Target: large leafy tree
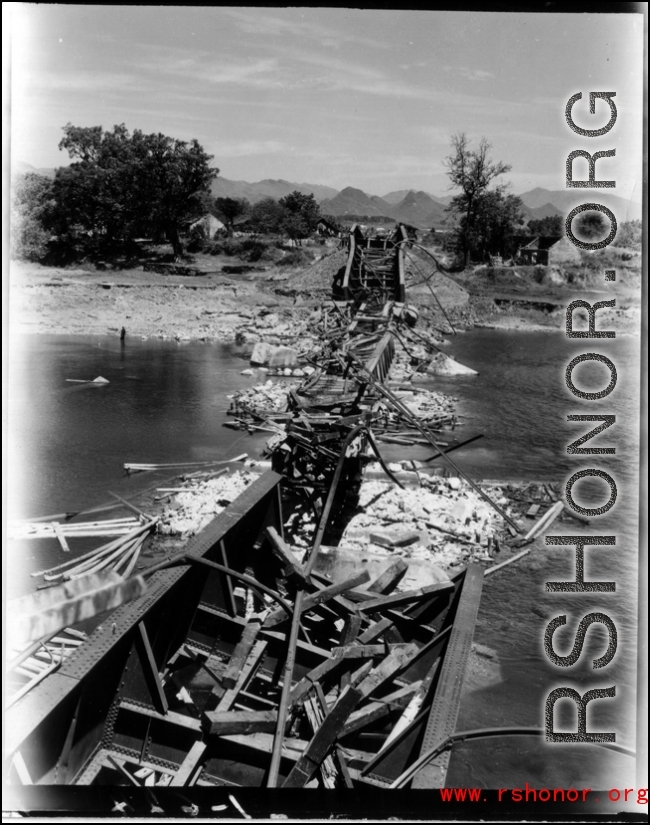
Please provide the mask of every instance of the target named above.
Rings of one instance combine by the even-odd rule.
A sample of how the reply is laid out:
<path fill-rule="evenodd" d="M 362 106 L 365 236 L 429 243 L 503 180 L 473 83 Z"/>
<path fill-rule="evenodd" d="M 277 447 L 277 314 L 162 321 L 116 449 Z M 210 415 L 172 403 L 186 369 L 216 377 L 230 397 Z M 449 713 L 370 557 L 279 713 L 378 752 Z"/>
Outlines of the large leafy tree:
<path fill-rule="evenodd" d="M 320 207 L 312 194 L 306 195 L 296 190 L 278 201 L 286 212 L 282 227 L 290 238 L 299 242 L 310 235 L 316 228 L 320 215 Z"/>
<path fill-rule="evenodd" d="M 484 261 L 491 255 L 508 255 L 512 253 L 510 240 L 517 225 L 523 225 L 522 210 L 522 199 L 506 192 L 506 186 L 501 186 L 491 190 L 485 191 L 477 196 L 474 205 L 474 220 L 465 239 L 471 255 L 477 260 Z M 461 220 L 461 230 L 465 219 Z"/>
<path fill-rule="evenodd" d="M 564 235 L 564 221 L 561 215 L 556 215 L 538 219 L 530 220 L 527 227 L 529 234 L 533 235 L 550 236 L 559 236 Z"/>
<path fill-rule="evenodd" d="M 40 261 L 47 255 L 50 233 L 47 228 L 51 223 L 55 205 L 53 193 L 53 180 L 34 173 L 28 173 L 16 179 L 12 188 L 10 240 L 12 257 L 32 261 Z"/>
<path fill-rule="evenodd" d="M 108 132 L 99 127 L 78 127 L 68 124 L 58 148 L 67 150 L 74 161 L 69 167 L 58 169 L 54 183 L 54 195 L 57 203 L 58 231 L 61 235 L 85 233 L 101 246 L 135 237 L 139 234 L 165 234 L 178 258 L 183 252 L 179 234 L 180 225 L 204 211 L 210 184 L 220 170 L 209 167 L 212 156 L 207 154 L 197 141 L 185 142 L 160 134 L 147 135 L 136 129 L 131 136 L 123 124 Z"/>
<path fill-rule="evenodd" d="M 476 220 L 481 196 L 487 191 L 490 184 L 495 178 L 509 171 L 512 167 L 501 162 L 494 162 L 489 156 L 491 145 L 486 139 L 482 138 L 477 149 L 472 150 L 465 133 L 451 136 L 452 153 L 444 161 L 452 189 L 461 189 L 460 193 L 454 197 L 447 209 L 459 219 L 457 234 L 463 265 L 467 266 L 470 257 L 472 240 L 477 234 Z"/>
<path fill-rule="evenodd" d="M 250 209 L 250 204 L 248 200 L 243 198 L 220 197 L 215 200 L 214 207 L 218 217 L 222 220 L 229 234 L 232 234 L 233 230 L 234 222 L 238 217 L 242 217 L 248 213 Z"/>
<path fill-rule="evenodd" d="M 248 222 L 252 230 L 260 234 L 280 234 L 282 231 L 282 225 L 286 215 L 286 210 L 273 198 L 267 197 L 252 205 L 250 209 Z"/>

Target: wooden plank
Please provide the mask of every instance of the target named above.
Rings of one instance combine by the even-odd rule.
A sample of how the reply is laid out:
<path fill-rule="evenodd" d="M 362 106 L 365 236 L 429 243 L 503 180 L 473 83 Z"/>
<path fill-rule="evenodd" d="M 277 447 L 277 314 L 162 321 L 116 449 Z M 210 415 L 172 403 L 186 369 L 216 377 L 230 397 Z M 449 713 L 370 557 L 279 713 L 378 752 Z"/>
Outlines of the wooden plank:
<path fill-rule="evenodd" d="M 354 788 L 354 784 L 350 772 L 348 768 L 346 759 L 341 747 L 335 745 L 334 752 L 337 764 L 345 787 L 350 789 Z"/>
<path fill-rule="evenodd" d="M 241 671 L 261 629 L 261 623 L 260 618 L 256 616 L 249 621 L 242 634 L 240 640 L 234 650 L 221 680 L 223 684 L 226 688 L 233 688 L 236 684 Z"/>
<path fill-rule="evenodd" d="M 67 552 L 71 551 L 59 523 L 55 521 L 56 522 L 52 522 L 52 526 L 63 551 Z"/>
<path fill-rule="evenodd" d="M 383 697 L 380 701 L 371 702 L 351 715 L 342 730 L 340 736 L 342 737 L 361 729 L 397 709 L 407 706 L 411 700 L 413 695 L 422 683 L 417 681 Z"/>
<path fill-rule="evenodd" d="M 230 710 L 240 691 L 244 689 L 253 677 L 260 664 L 268 643 L 265 641 L 260 641 L 255 643 L 241 671 L 235 686 L 224 693 L 217 706 L 216 710 L 221 711 L 225 711 Z"/>
<path fill-rule="evenodd" d="M 363 612 L 375 612 L 420 600 L 428 596 L 441 594 L 455 590 L 454 582 L 441 582 L 414 590 L 387 596 L 363 603 L 359 606 L 359 610 Z"/>
<path fill-rule="evenodd" d="M 341 633 L 340 646 L 344 647 L 356 641 L 363 619 L 359 614 L 349 616 L 345 619 L 345 623 Z M 347 669 L 341 676 L 340 685 L 342 691 L 350 682 L 350 674 Z"/>
<path fill-rule="evenodd" d="M 306 674 L 300 682 L 293 687 L 290 696 L 290 706 L 295 706 L 310 690 L 312 685 L 316 685 L 323 677 L 343 664 L 346 660 L 378 657 L 387 655 L 387 648 L 383 645 L 350 645 L 346 647 L 336 647 L 332 649 L 330 657 Z M 401 645 L 402 649 L 408 646 Z"/>
<path fill-rule="evenodd" d="M 168 711 L 164 715 L 152 709 L 136 703 L 126 700 L 122 700 L 119 705 L 120 709 L 125 710 L 176 726 L 200 733 L 202 732 L 201 720 L 173 711 Z"/>
<path fill-rule="evenodd" d="M 371 658 L 385 656 L 398 646 L 407 647 L 406 643 L 402 643 L 389 645 L 383 644 L 367 645 L 355 644 L 344 647 L 334 647 L 332 650 L 332 655 L 339 655 L 346 659 L 365 658 Z"/>
<path fill-rule="evenodd" d="M 108 490 L 109 495 L 117 500 L 133 512 L 148 521 L 151 517 L 130 502 L 126 500 L 118 495 Z"/>
<path fill-rule="evenodd" d="M 220 678 L 214 671 L 208 662 L 212 663 L 210 656 L 206 663 L 186 644 L 182 646 L 182 651 L 197 664 L 214 680 L 215 684 L 211 692 L 214 695 L 219 699 L 223 696 L 225 689 Z"/>
<path fill-rule="evenodd" d="M 327 706 L 323 696 L 323 706 L 322 706 L 315 692 L 307 698 L 304 704 L 305 713 L 312 729 L 312 733 L 315 734 L 321 725 L 327 713 Z M 330 789 L 334 789 L 336 785 L 337 770 L 331 753 L 325 757 L 321 763 L 320 770 L 324 787 Z M 322 696 L 322 690 L 319 695 Z"/>
<path fill-rule="evenodd" d="M 378 593 L 386 595 L 392 591 L 403 577 L 408 569 L 408 565 L 401 557 L 373 582 L 368 587 L 368 592 Z"/>
<path fill-rule="evenodd" d="M 305 584 L 309 583 L 308 577 L 306 577 L 302 566 L 295 558 L 289 547 L 273 527 L 268 527 L 265 532 L 270 541 L 273 553 L 279 558 L 283 565 L 284 572 L 287 577 L 292 576 Z"/>
<path fill-rule="evenodd" d="M 380 753 L 383 750 L 405 730 L 418 715 L 421 710 L 434 678 L 441 664 L 442 658 L 438 657 L 434 662 L 428 673 L 413 696 L 410 699 L 404 711 L 393 727 L 384 743 L 380 749 Z"/>
<path fill-rule="evenodd" d="M 292 707 L 308 694 L 314 684 L 328 673 L 341 665 L 344 657 L 344 649 L 336 653 L 332 652 L 331 656 L 315 668 L 305 675 L 301 681 L 291 689 L 289 704 Z"/>
<path fill-rule="evenodd" d="M 226 734 L 221 737 L 220 741 L 234 743 L 259 753 L 270 754 L 272 753 L 275 737 L 271 734 L 261 732 L 249 735 L 243 734 Z M 287 737 L 283 739 L 281 758 L 295 762 L 300 758 L 308 743 L 307 741 L 303 740 L 292 739 Z"/>
<path fill-rule="evenodd" d="M 414 643 L 404 647 L 400 647 L 393 650 L 357 687 L 358 692 L 364 697 L 368 697 L 373 692 L 382 684 L 408 663 L 419 651 L 418 646 Z"/>
<path fill-rule="evenodd" d="M 149 639 L 145 624 L 141 621 L 138 625 L 139 634 L 142 645 L 142 651 L 140 659 L 143 671 L 148 672 L 153 689 L 153 694 L 154 702 L 158 705 L 158 709 L 165 715 L 168 710 L 168 704 L 167 700 Z"/>
<path fill-rule="evenodd" d="M 284 788 L 303 787 L 310 779 L 314 772 L 318 768 L 332 746 L 341 729 L 349 716 L 363 698 L 363 694 L 355 688 L 348 687 L 343 692 L 332 709 L 325 718 L 322 724 L 311 740 L 305 751 L 291 771 L 282 787 Z"/>
<path fill-rule="evenodd" d="M 297 640 L 297 647 L 307 653 L 313 654 L 323 659 L 327 659 L 331 655 L 331 651 L 317 646 L 301 640 Z M 279 631 L 267 630 L 263 627 L 259 634 L 270 640 L 281 641 L 286 640 L 287 636 L 286 632 Z"/>
<path fill-rule="evenodd" d="M 191 748 L 177 772 L 173 776 L 169 786 L 181 787 L 189 784 L 192 777 L 197 768 L 202 757 L 208 745 L 201 741 L 196 741 Z"/>
<path fill-rule="evenodd" d="M 300 609 L 300 614 L 308 611 L 319 605 L 323 604 L 344 592 L 368 581 L 370 577 L 366 570 L 342 582 L 331 585 L 317 592 L 304 597 L 301 602 Z M 264 623 L 265 628 L 272 627 L 283 621 L 287 618 L 286 612 L 280 609 L 276 609 L 271 613 L 267 617 Z"/>
<path fill-rule="evenodd" d="M 204 713 L 204 717 L 206 725 L 206 732 L 210 735 L 237 734 L 244 734 L 260 732 L 274 732 L 277 720 L 277 710 L 266 710 L 264 711 L 208 711 Z"/>
<path fill-rule="evenodd" d="M 369 626 L 358 638 L 358 642 L 362 644 L 370 643 L 380 636 L 389 628 L 393 625 L 393 620 L 390 618 L 384 618 Z"/>

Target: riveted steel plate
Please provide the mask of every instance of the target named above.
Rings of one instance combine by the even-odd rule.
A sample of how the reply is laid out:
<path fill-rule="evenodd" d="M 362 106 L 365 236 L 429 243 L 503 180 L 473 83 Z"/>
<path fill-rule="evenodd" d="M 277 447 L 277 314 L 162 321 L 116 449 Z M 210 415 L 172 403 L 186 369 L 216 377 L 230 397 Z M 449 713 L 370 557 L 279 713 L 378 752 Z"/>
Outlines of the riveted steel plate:
<path fill-rule="evenodd" d="M 462 590 L 440 675 L 428 718 L 421 749 L 421 755 L 454 733 L 460 705 L 462 686 L 473 637 L 483 583 L 483 569 L 478 565 L 470 565 L 466 571 Z M 450 754 L 446 753 L 433 760 L 416 775 L 412 783 L 413 788 L 443 787 Z"/>
<path fill-rule="evenodd" d="M 6 754 L 12 753 L 45 719 L 57 706 L 79 686 L 79 682 L 75 679 L 65 675 L 59 671 L 52 674 L 28 693 L 6 712 L 4 719 L 5 749 Z"/>
<path fill-rule="evenodd" d="M 60 673 L 79 679 L 83 678 L 103 657 L 110 650 L 143 619 L 146 614 L 158 601 L 183 575 L 189 568 L 183 567 L 169 570 L 162 570 L 152 575 L 148 582 L 147 592 L 141 597 L 119 608 L 108 617 L 63 664 Z"/>

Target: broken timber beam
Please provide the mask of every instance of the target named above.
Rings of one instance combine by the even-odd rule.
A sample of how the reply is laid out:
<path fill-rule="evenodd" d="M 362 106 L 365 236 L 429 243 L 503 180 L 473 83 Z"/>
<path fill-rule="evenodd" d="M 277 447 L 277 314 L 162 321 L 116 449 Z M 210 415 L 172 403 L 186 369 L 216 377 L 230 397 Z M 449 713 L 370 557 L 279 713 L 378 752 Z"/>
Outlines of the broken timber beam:
<path fill-rule="evenodd" d="M 244 629 L 240 640 L 236 646 L 226 668 L 221 681 L 224 686 L 229 689 L 235 687 L 241 671 L 261 629 L 261 619 L 255 615 L 248 623 Z"/>
<path fill-rule="evenodd" d="M 340 583 L 333 584 L 317 592 L 304 597 L 301 601 L 300 608 L 295 607 L 294 610 L 300 614 L 328 601 L 344 592 L 368 581 L 370 578 L 368 571 L 364 571 Z M 286 617 L 284 610 L 278 609 L 269 614 L 264 622 L 264 628 L 272 627 L 284 621 Z"/>
<path fill-rule="evenodd" d="M 367 601 L 360 604 L 358 609 L 362 612 L 375 612 L 411 602 L 417 601 L 427 596 L 446 593 L 454 590 L 454 584 L 450 581 L 426 586 L 418 589 L 376 599 L 371 601 Z"/>
<path fill-rule="evenodd" d="M 304 787 L 330 750 L 348 718 L 360 702 L 407 664 L 418 652 L 418 645 L 412 644 L 402 648 L 393 650 L 382 662 L 355 686 L 346 687 L 314 736 L 287 778 L 283 787 Z"/>
<path fill-rule="evenodd" d="M 243 734 L 262 732 L 272 733 L 275 729 L 277 718 L 277 711 L 273 710 L 257 711 L 220 711 L 208 711 L 204 713 L 205 732 L 210 735 Z"/>
<path fill-rule="evenodd" d="M 294 557 L 289 547 L 274 528 L 271 526 L 266 528 L 266 534 L 270 541 L 273 553 L 279 558 L 283 565 L 283 571 L 286 577 L 292 576 L 305 584 L 309 584 L 309 578 L 306 577 L 302 566 Z"/>
<path fill-rule="evenodd" d="M 345 724 L 340 735 L 342 737 L 361 729 L 395 710 L 406 707 L 411 700 L 413 695 L 419 688 L 422 682 L 416 681 L 384 697 L 379 701 L 371 702 L 361 709 L 353 713 Z"/>
<path fill-rule="evenodd" d="M 408 569 L 408 564 L 402 559 L 398 559 L 395 563 L 390 566 L 374 581 L 367 588 L 368 592 L 387 595 L 394 589 L 405 574 Z"/>

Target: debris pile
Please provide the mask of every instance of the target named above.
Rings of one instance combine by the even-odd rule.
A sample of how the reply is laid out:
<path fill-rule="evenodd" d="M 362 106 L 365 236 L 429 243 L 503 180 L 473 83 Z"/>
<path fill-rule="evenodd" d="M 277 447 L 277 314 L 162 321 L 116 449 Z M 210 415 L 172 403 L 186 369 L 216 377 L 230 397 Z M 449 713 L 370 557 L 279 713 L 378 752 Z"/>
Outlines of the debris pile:
<path fill-rule="evenodd" d="M 276 591 L 259 592 L 263 583 L 248 576 L 233 591 L 238 620 L 228 647 L 204 650 L 186 642 L 163 678 L 162 685 L 168 707 L 198 738 L 195 747 L 201 758 L 192 768 L 193 784 L 265 784 L 269 787 L 351 788 L 366 782 L 384 787 L 400 787 L 403 769 L 418 756 L 419 746 L 402 753 L 398 746 L 405 736 L 423 730 L 436 690 L 436 676 L 446 667 L 453 671 L 459 663 L 447 660 L 451 632 L 463 598 L 474 604 L 480 591 L 472 571 L 422 587 L 396 592 L 408 566 L 402 559 L 391 564 L 374 580 L 366 570 L 336 582 L 301 563 L 274 527 L 267 527 L 259 551 L 267 574 L 278 575 Z M 460 701 L 460 688 L 446 711 L 455 717 Z M 252 594 L 256 609 L 240 612 L 250 601 Z M 471 628 L 462 627 L 459 632 L 471 635 Z"/>
<path fill-rule="evenodd" d="M 250 471 L 245 470 L 223 475 L 215 478 L 204 479 L 196 478 L 186 481 L 183 487 L 175 489 L 174 504 L 164 506 L 158 527 L 158 533 L 164 535 L 190 537 L 198 532 L 220 513 L 258 476 Z"/>
<path fill-rule="evenodd" d="M 471 561 L 490 561 L 510 536 L 502 518 L 462 479 L 420 474 L 421 488 L 400 489 L 389 483 L 375 480 L 364 480 L 360 488 L 359 511 L 348 523 L 342 537 L 342 543 L 348 548 L 430 561 L 443 569 L 449 569 Z M 515 515 L 507 506 L 509 502 L 498 486 L 486 488 L 491 498 L 511 515 Z"/>

